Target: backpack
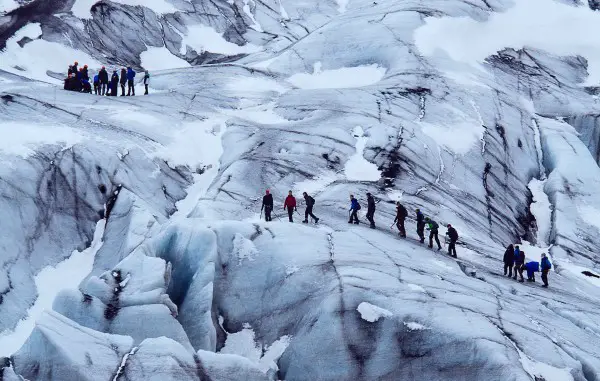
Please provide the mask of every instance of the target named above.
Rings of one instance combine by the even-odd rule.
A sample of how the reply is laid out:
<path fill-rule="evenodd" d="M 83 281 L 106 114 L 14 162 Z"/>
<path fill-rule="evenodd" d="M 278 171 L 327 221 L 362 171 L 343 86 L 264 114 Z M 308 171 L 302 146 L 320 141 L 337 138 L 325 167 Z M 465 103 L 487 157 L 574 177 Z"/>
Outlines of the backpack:
<path fill-rule="evenodd" d="M 314 206 L 315 202 L 314 198 L 313 198 L 310 196 L 308 196 L 307 199 L 307 205 L 310 206 Z"/>
<path fill-rule="evenodd" d="M 433 221 L 431 221 L 431 230 L 438 230 L 439 228 L 439 224 L 437 222 Z"/>
<path fill-rule="evenodd" d="M 408 215 L 408 213 L 406 209 L 403 205 L 400 205 L 400 215 L 402 218 L 406 218 Z"/>

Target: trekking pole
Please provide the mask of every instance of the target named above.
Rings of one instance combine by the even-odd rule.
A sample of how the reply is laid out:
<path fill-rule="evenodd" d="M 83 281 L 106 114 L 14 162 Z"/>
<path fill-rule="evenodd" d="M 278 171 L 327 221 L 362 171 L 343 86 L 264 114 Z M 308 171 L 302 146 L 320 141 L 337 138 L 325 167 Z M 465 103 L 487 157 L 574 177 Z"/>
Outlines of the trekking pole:
<path fill-rule="evenodd" d="M 394 224 L 396 223 L 392 223 L 391 227 L 390 225 L 391 230 L 393 230 Z"/>
<path fill-rule="evenodd" d="M 263 209 L 262 208 L 260 214 L 259 219 L 263 219 L 262 218 Z"/>

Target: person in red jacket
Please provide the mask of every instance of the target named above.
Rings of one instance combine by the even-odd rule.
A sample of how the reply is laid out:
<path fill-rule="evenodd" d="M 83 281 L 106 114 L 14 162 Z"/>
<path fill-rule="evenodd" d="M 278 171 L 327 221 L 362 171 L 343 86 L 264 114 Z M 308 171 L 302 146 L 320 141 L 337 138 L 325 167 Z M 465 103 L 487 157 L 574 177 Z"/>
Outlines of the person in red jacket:
<path fill-rule="evenodd" d="M 289 218 L 289 222 L 293 222 L 293 213 L 296 209 L 297 204 L 296 201 L 295 197 L 293 195 L 291 190 L 290 190 L 287 197 L 286 198 L 284 204 L 284 209 L 287 209 Z"/>

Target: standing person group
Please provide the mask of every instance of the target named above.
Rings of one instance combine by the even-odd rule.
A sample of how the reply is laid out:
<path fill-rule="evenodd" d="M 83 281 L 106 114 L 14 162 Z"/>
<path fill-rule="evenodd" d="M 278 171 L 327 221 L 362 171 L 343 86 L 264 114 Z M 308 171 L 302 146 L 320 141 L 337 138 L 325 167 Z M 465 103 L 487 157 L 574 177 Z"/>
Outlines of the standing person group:
<path fill-rule="evenodd" d="M 548 288 L 548 273 L 553 266 L 545 253 L 542 253 L 540 262 L 534 261 L 526 262 L 525 252 L 521 250 L 519 246 L 510 244 L 505 251 L 503 259 L 504 267 L 504 276 L 512 277 L 515 281 L 519 275 L 519 282 L 524 282 L 523 272 L 527 271 L 527 282 L 535 282 L 535 272 L 542 272 L 541 276 L 543 284 L 542 287 Z"/>
<path fill-rule="evenodd" d="M 74 64 L 69 66 L 67 78 L 64 81 L 64 89 L 70 91 L 81 92 L 104 96 L 117 96 L 119 84 L 121 89 L 121 96 L 135 96 L 135 82 L 136 72 L 130 67 L 121 69 L 120 76 L 115 69 L 110 77 L 104 65 L 98 70 L 97 74 L 93 76 L 93 83 L 90 83 L 90 78 L 87 64 L 78 69 L 78 62 L 74 62 Z M 145 89 L 144 95 L 148 95 L 148 90 L 150 82 L 150 75 L 147 69 L 144 74 L 143 82 Z M 125 88 L 127 85 L 127 94 L 125 94 Z"/>

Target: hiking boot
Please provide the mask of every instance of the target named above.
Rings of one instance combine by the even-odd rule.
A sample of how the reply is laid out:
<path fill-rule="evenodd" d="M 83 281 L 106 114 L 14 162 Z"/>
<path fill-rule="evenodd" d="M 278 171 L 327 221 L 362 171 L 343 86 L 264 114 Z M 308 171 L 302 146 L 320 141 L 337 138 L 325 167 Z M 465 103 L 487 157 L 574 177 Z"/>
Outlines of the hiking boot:
<path fill-rule="evenodd" d="M 546 284 L 545 284 L 540 287 L 547 288 L 548 288 L 548 285 Z"/>
<path fill-rule="evenodd" d="M 442 249 L 442 247 L 438 247 L 438 249 L 436 250 L 441 251 Z"/>
<path fill-rule="evenodd" d="M 428 245 L 428 248 L 433 249 L 433 246 L 432 245 Z M 422 243 L 423 243 L 423 242 L 422 241 Z"/>
<path fill-rule="evenodd" d="M 524 283 L 524 279 L 519 279 L 520 284 L 521 283 Z"/>
<path fill-rule="evenodd" d="M 359 221 L 355 221 L 354 224 L 358 225 L 359 223 Z"/>
<path fill-rule="evenodd" d="M 316 218 L 314 222 L 316 223 L 314 224 L 317 224 L 319 220 L 319 218 Z"/>
<path fill-rule="evenodd" d="M 308 222 L 308 220 L 304 220 L 301 222 L 307 224 Z"/>

